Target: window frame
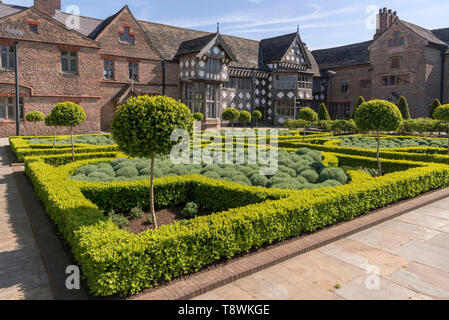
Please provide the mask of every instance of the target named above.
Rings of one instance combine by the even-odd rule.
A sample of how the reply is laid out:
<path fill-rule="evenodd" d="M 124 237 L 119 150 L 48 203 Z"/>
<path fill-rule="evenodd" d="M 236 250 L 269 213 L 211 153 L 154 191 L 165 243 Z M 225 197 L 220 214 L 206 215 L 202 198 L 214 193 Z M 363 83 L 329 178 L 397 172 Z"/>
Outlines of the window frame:
<path fill-rule="evenodd" d="M 340 83 L 340 93 L 344 93 L 343 94 L 349 93 L 350 87 L 350 81 L 348 80 L 341 80 Z"/>
<path fill-rule="evenodd" d="M 14 70 L 15 68 L 15 50 L 14 46 L 8 45 L 1 45 L 0 48 L 1 60 L 0 58 L 1 69 L 4 70 Z M 3 65 L 4 59 L 5 58 L 7 66 L 6 67 Z M 6 49 L 8 50 L 3 50 Z"/>
<path fill-rule="evenodd" d="M 274 88 L 278 90 L 295 90 L 297 87 L 298 80 L 298 76 L 296 75 L 291 75 L 279 74 L 274 76 Z"/>
<path fill-rule="evenodd" d="M 131 28 L 125 26 L 122 32 L 119 33 L 119 40 L 122 44 L 123 43 L 134 45 L 135 43 L 135 35 L 131 32 Z"/>
<path fill-rule="evenodd" d="M 133 62 L 129 61 L 128 64 L 128 71 L 129 81 L 134 81 L 139 82 L 139 63 L 137 62 Z"/>
<path fill-rule="evenodd" d="M 104 79 L 109 80 L 115 80 L 115 61 L 110 59 L 103 59 L 104 63 L 103 62 L 104 69 L 103 76 L 104 74 Z M 111 74 L 112 72 L 112 76 Z"/>
<path fill-rule="evenodd" d="M 65 74 L 78 75 L 79 73 L 79 65 L 78 61 L 79 58 L 78 51 L 61 50 L 61 71 Z M 67 60 L 67 70 L 64 70 L 64 60 Z M 74 72 L 72 69 L 73 64 L 74 65 L 76 66 L 76 70 Z"/>
<path fill-rule="evenodd" d="M 15 97 L 0 97 L 0 121 L 14 121 L 15 123 Z M 20 120 L 23 121 L 24 119 L 24 103 L 23 98 L 19 98 L 19 104 Z M 4 111 L 5 115 L 3 118 L 1 115 L 1 111 L 4 107 L 5 113 Z"/>

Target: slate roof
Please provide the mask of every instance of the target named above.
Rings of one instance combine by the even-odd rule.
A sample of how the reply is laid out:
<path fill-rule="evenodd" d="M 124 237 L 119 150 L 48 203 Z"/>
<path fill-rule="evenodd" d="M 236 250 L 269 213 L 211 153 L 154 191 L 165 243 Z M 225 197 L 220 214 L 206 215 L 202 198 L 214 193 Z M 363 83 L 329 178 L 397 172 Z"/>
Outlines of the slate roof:
<path fill-rule="evenodd" d="M 431 30 L 434 35 L 436 36 L 441 40 L 447 44 L 449 44 L 449 28 L 441 28 L 443 29 L 439 29 Z"/>
<path fill-rule="evenodd" d="M 274 61 L 280 61 L 290 47 L 297 35 L 297 33 L 289 34 L 267 39 L 261 40 L 260 44 L 263 54 L 263 58 L 265 62 Z"/>
<path fill-rule="evenodd" d="M 174 59 L 179 52 L 186 52 L 206 40 L 214 36 L 215 33 L 201 31 L 182 28 L 156 23 L 145 21 L 138 21 L 152 43 L 157 49 L 164 59 L 170 61 Z M 243 68 L 263 68 L 263 63 L 260 58 L 260 48 L 262 44 L 266 44 L 263 53 L 263 57 L 266 62 L 268 57 L 274 57 L 283 56 L 288 48 L 282 51 L 290 39 L 289 47 L 297 33 L 293 33 L 284 36 L 258 41 L 227 35 L 220 34 L 222 38 L 230 48 L 236 59 L 230 63 L 230 67 Z M 78 32 L 93 39 L 95 39 L 102 30 L 108 26 L 111 22 L 121 11 L 104 20 L 88 17 L 80 16 L 80 28 Z M 0 18 L 26 9 L 28 7 L 23 7 L 5 4 L 0 4 Z M 70 15 L 56 10 L 55 19 L 64 24 Z M 314 62 L 314 58 L 308 49 L 307 54 L 312 64 L 312 68 L 307 71 L 319 74 L 318 67 Z M 270 49 L 267 45 L 271 43 L 274 47 Z"/>
<path fill-rule="evenodd" d="M 430 30 L 423 28 L 411 23 L 401 20 L 400 20 L 405 26 L 409 28 L 423 38 L 433 44 L 441 46 L 447 46 L 447 43 L 444 42 L 440 39 Z"/>
<path fill-rule="evenodd" d="M 367 42 L 358 43 L 334 48 L 319 50 L 314 50 L 312 53 L 320 69 L 324 70 L 334 68 L 352 66 L 366 64 L 370 63 L 370 57 L 368 48 L 373 41 L 365 41 Z"/>
<path fill-rule="evenodd" d="M 176 56 L 186 55 L 188 54 L 200 52 L 200 51 L 216 37 L 216 34 L 210 34 L 205 36 L 189 40 L 182 42 L 177 51 Z"/>

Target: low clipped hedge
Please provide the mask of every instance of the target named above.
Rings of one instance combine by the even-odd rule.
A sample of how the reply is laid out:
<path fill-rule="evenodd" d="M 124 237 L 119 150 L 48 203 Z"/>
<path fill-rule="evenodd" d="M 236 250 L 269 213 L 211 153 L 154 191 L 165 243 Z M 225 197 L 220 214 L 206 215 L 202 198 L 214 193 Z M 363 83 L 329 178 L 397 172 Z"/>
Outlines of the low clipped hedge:
<path fill-rule="evenodd" d="M 10 137 L 9 139 L 10 147 L 12 151 L 16 156 L 19 162 L 23 162 L 26 157 L 35 156 L 58 155 L 66 154 L 72 152 L 71 145 L 55 145 L 54 149 L 52 144 L 32 145 L 28 144 L 29 139 L 30 141 L 34 137 Z M 117 145 L 106 145 L 102 146 L 82 144 L 75 144 L 75 149 L 77 153 L 93 153 L 110 152 L 119 151 Z M 56 139 L 59 140 L 64 140 L 71 136 L 61 136 Z M 53 139 L 53 137 L 38 137 L 44 139 Z M 78 137 L 85 136 L 86 135 L 81 135 Z"/>
<path fill-rule="evenodd" d="M 97 155 L 96 159 L 84 160 L 58 167 L 53 166 L 40 158 L 26 159 L 26 171 L 35 187 L 36 194 L 44 203 L 48 213 L 72 248 L 75 259 L 80 266 L 92 294 L 102 296 L 132 294 L 182 275 L 198 271 L 211 263 L 270 244 L 303 234 L 315 231 L 342 221 L 347 221 L 373 210 L 422 193 L 449 185 L 449 165 L 384 160 L 391 163 L 398 162 L 411 169 L 375 178 L 366 173 L 358 171 L 348 171 L 352 182 L 340 187 L 297 191 L 248 187 L 224 181 L 218 181 L 201 176 L 169 177 L 155 180 L 156 204 L 160 207 L 194 200 L 216 213 L 195 218 L 186 223 L 177 223 L 136 235 L 120 229 L 99 210 L 119 206 L 126 208 L 139 203 L 144 205 L 148 198 L 149 181 L 100 183 L 88 183 L 69 180 L 70 175 L 78 168 L 87 164 L 104 162 L 111 159 Z M 366 167 L 373 159 L 336 154 L 333 161 L 348 162 L 354 161 Z"/>

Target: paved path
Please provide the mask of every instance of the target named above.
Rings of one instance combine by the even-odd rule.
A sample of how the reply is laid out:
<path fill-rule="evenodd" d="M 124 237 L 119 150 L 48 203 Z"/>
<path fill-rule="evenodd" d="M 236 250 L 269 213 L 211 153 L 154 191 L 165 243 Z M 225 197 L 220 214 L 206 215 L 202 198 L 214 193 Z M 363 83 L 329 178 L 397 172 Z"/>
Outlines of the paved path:
<path fill-rule="evenodd" d="M 8 160 L 6 146 L 8 143 L 8 139 L 0 139 L 0 300 L 33 299 L 31 300 L 54 299 L 54 295 L 50 283 L 47 272 L 45 268 L 28 219 L 13 173 Z"/>
<path fill-rule="evenodd" d="M 197 300 L 214 299 L 230 300 L 277 299 L 290 299 L 294 300 L 307 299 L 357 299 L 370 300 L 375 299 L 392 300 L 427 299 L 449 299 L 449 198 L 443 200 L 384 223 L 322 248 L 308 253 L 215 290 L 197 298 Z"/>

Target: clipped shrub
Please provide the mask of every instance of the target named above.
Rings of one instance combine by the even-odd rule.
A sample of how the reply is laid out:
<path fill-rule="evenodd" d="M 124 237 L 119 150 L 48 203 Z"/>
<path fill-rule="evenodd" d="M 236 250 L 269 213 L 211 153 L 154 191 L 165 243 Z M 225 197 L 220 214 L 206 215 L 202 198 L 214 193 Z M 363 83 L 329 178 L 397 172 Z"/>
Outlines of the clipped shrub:
<path fill-rule="evenodd" d="M 397 106 L 387 101 L 381 100 L 372 100 L 361 105 L 358 109 L 355 115 L 355 121 L 359 129 L 366 131 L 376 131 L 378 145 L 377 148 L 377 157 L 379 173 L 382 176 L 382 168 L 380 158 L 380 131 L 395 131 L 399 128 L 402 121 L 402 116 Z"/>
<path fill-rule="evenodd" d="M 193 114 L 193 116 L 195 120 L 200 122 L 204 120 L 204 115 L 201 113 L 197 113 Z"/>
<path fill-rule="evenodd" d="M 331 167 L 333 168 L 326 168 L 322 170 L 318 178 L 317 182 L 322 183 L 322 182 L 326 182 L 328 180 L 335 180 L 342 184 L 345 184 L 348 180 L 348 178 L 345 172 L 342 168 L 337 168 Z"/>
<path fill-rule="evenodd" d="M 407 120 L 411 118 L 408 103 L 405 97 L 403 96 L 402 95 L 399 99 L 398 103 L 398 107 L 402 115 L 402 119 Z"/>
<path fill-rule="evenodd" d="M 121 214 L 117 214 L 113 211 L 112 210 L 109 214 L 109 216 L 112 221 L 119 229 L 123 229 L 129 225 L 129 223 L 128 219 Z"/>
<path fill-rule="evenodd" d="M 317 172 L 313 170 L 306 170 L 301 173 L 301 177 L 305 178 L 309 183 L 315 183 L 318 179 L 319 176 Z"/>
<path fill-rule="evenodd" d="M 191 219 L 195 218 L 198 215 L 199 211 L 199 205 L 193 202 L 188 202 L 185 207 L 181 212 L 183 220 L 184 219 Z"/>
<path fill-rule="evenodd" d="M 252 116 L 256 123 L 256 127 L 258 127 L 258 122 L 262 119 L 262 115 L 263 116 L 261 112 L 257 110 L 255 110 L 252 115 Z"/>
<path fill-rule="evenodd" d="M 303 120 L 309 122 L 313 122 L 318 120 L 318 115 L 313 109 L 309 108 L 301 108 L 298 114 L 298 119 Z"/>
<path fill-rule="evenodd" d="M 358 100 L 355 107 L 351 118 L 354 119 L 355 117 L 356 112 L 360 106 L 366 102 L 364 98 L 361 95 L 358 99 Z"/>
<path fill-rule="evenodd" d="M 227 108 L 223 110 L 222 115 L 223 120 L 228 121 L 230 122 L 232 127 L 234 127 L 234 121 L 238 120 L 240 116 L 240 112 L 237 109 L 233 108 Z"/>
<path fill-rule="evenodd" d="M 250 180 L 253 186 L 255 186 L 266 187 L 268 183 L 268 178 L 265 176 L 259 174 L 255 174 L 250 177 Z"/>
<path fill-rule="evenodd" d="M 116 172 L 116 176 L 119 177 L 123 177 L 130 178 L 137 177 L 139 174 L 138 170 L 133 166 L 126 166 L 124 167 L 123 167 Z"/>
<path fill-rule="evenodd" d="M 318 114 L 318 120 L 321 121 L 327 121 L 331 120 L 330 116 L 325 104 L 323 103 L 321 103 L 319 107 Z"/>
<path fill-rule="evenodd" d="M 44 122 L 45 120 L 45 116 L 39 111 L 32 111 L 25 115 L 27 116 L 25 117 L 26 121 L 34 123 L 34 136 L 37 137 L 37 124 L 40 122 Z"/>
<path fill-rule="evenodd" d="M 435 110 L 434 115 L 435 119 L 446 122 L 447 125 L 449 125 L 449 104 L 447 104 L 439 107 Z M 449 151 L 449 137 L 448 139 L 448 153 Z M 449 133 L 449 130 L 448 131 Z"/>
<path fill-rule="evenodd" d="M 171 134 L 177 129 L 185 129 L 192 135 L 194 119 L 188 107 L 172 98 L 161 96 L 150 97 L 146 95 L 129 99 L 126 103 L 119 107 L 115 114 L 111 129 L 113 137 L 121 150 L 132 157 L 149 158 L 151 164 L 150 212 L 153 216 L 156 230 L 157 224 L 154 205 L 154 163 L 156 155 L 161 155 L 168 154 L 179 141 L 172 141 Z"/>
<path fill-rule="evenodd" d="M 441 103 L 439 99 L 435 99 L 432 104 L 429 112 L 429 118 L 434 119 L 435 119 L 434 114 L 437 108 L 441 106 Z"/>
<path fill-rule="evenodd" d="M 86 119 L 86 115 L 83 108 L 77 104 L 72 102 L 64 102 L 56 104 L 56 105 L 51 112 L 50 115 L 53 125 L 58 126 L 63 126 L 70 127 L 71 142 L 72 148 L 72 161 L 75 162 L 75 155 L 73 135 L 73 128 L 83 123 Z"/>
<path fill-rule="evenodd" d="M 250 123 L 252 118 L 251 115 L 251 113 L 247 111 L 241 111 L 238 118 L 239 122 L 243 123 L 245 128 L 246 128 L 247 123 Z"/>

